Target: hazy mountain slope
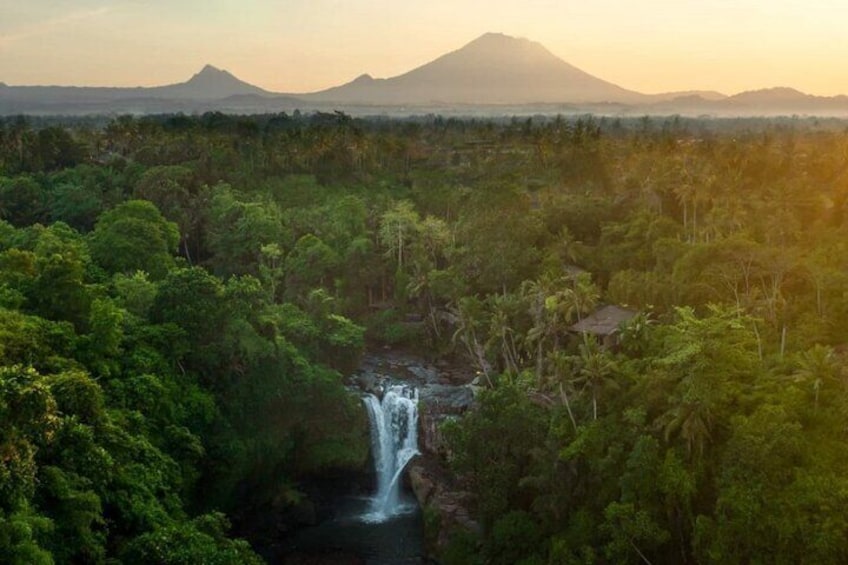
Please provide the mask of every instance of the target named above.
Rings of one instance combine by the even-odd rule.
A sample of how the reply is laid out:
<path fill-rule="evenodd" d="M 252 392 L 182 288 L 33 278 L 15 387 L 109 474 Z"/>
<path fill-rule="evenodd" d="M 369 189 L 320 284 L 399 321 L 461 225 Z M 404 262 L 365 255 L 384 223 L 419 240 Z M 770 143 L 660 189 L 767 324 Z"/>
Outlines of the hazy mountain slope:
<path fill-rule="evenodd" d="M 540 44 L 524 39 L 489 33 L 482 36 L 456 51 L 451 52 L 409 72 L 389 79 L 374 79 L 367 75 L 363 75 L 350 83 L 306 96 L 305 99 L 350 103 L 391 104 L 513 104 L 579 102 L 639 102 L 647 100 L 646 96 L 623 88 L 588 74 L 556 57 Z"/>
<path fill-rule="evenodd" d="M 823 97 L 810 95 L 785 87 L 751 91 L 728 96 L 718 92 L 693 90 L 649 95 L 626 89 L 591 75 L 555 56 L 539 43 L 502 34 L 487 33 L 462 47 L 401 75 L 385 79 L 375 79 L 366 74 L 347 84 L 309 94 L 276 94 L 245 82 L 226 71 L 208 65 L 185 82 L 157 87 L 116 88 L 108 87 L 10 86 L 0 81 L 0 115 L 38 114 L 150 113 L 219 111 L 237 113 L 254 113 L 302 110 L 342 110 L 358 115 L 377 112 L 404 115 L 423 112 L 486 113 L 511 112 L 572 113 L 587 112 L 618 115 L 669 114 L 729 116 L 807 115 L 834 116 L 848 115 L 848 96 Z"/>
<path fill-rule="evenodd" d="M 146 94 L 153 97 L 180 99 L 223 99 L 231 96 L 248 95 L 274 95 L 260 88 L 240 80 L 227 71 L 218 69 L 210 65 L 206 65 L 202 70 L 186 82 L 165 86 L 147 89 Z"/>
<path fill-rule="evenodd" d="M 0 114 L 27 113 L 69 113 L 202 111 L 228 106 L 216 102 L 238 97 L 251 96 L 257 98 L 271 98 L 288 102 L 291 98 L 280 98 L 274 94 L 240 80 L 228 72 L 208 65 L 186 82 L 157 87 L 133 87 L 129 88 L 111 87 L 27 86 L 14 86 L 0 85 Z"/>

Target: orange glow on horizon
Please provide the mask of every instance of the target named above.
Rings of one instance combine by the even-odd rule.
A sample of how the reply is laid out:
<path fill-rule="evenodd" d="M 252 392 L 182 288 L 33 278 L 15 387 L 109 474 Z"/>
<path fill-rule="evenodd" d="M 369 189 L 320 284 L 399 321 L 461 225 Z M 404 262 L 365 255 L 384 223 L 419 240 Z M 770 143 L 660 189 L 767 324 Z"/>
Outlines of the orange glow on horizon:
<path fill-rule="evenodd" d="M 163 0 L 129 1 L 81 0 L 72 3 L 35 0 L 7 5 L 0 26 L 0 80 L 11 85 L 40 84 L 152 86 L 184 81 L 208 62 L 267 90 L 296 93 L 319 90 L 347 82 L 362 73 L 385 78 L 406 72 L 493 30 L 539 42 L 557 56 L 591 74 L 626 88 L 648 93 L 688 90 L 716 90 L 726 94 L 783 85 L 816 95 L 848 94 L 848 42 L 844 41 L 843 22 L 848 21 L 848 3 L 820 0 L 805 6 L 794 0 L 741 0 L 726 2 L 648 0 L 638 3 L 598 0 L 590 5 L 550 0 L 505 1 L 445 0 L 398 2 L 379 0 L 348 3 L 331 0 L 222 0 L 213 4 L 192 0 L 170 3 Z"/>

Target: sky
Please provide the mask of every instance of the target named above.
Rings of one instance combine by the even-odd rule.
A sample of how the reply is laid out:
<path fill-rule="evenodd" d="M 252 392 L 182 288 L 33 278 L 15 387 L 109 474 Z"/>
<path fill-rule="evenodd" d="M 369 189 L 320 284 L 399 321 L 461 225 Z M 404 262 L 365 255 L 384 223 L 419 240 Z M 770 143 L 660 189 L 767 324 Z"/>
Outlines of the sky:
<path fill-rule="evenodd" d="M 365 72 L 377 78 L 395 76 L 460 47 L 486 32 L 498 32 L 539 42 L 560 58 L 595 76 L 633 90 L 650 93 L 686 90 L 715 90 L 728 94 L 765 87 L 788 86 L 816 95 L 848 94 L 848 0 L 259 0 L 0 0 L 0 81 L 10 85 L 51 84 L 117 86 L 152 86 L 185 81 L 207 63 L 227 70 L 243 80 L 272 91 L 296 93 L 320 90 L 346 82 Z"/>

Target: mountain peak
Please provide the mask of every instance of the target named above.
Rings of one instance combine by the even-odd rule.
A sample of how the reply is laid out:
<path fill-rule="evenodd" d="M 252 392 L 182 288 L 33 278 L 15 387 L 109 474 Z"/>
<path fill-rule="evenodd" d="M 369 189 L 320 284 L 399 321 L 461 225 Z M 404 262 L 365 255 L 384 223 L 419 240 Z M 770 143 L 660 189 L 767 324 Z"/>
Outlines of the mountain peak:
<path fill-rule="evenodd" d="M 522 39 L 499 32 L 486 32 L 480 36 L 471 43 L 481 41 L 491 42 L 516 41 L 521 41 Z"/>
<path fill-rule="evenodd" d="M 337 103 L 378 104 L 517 104 L 579 102 L 642 101 L 645 95 L 627 90 L 592 76 L 563 61 L 537 42 L 490 31 L 457 49 L 399 76 L 376 80 L 364 75 L 347 84 L 312 94 L 313 99 Z"/>
<path fill-rule="evenodd" d="M 214 82 L 218 83 L 229 82 L 240 82 L 239 80 L 226 70 L 220 69 L 210 64 L 206 64 L 201 70 L 189 79 L 188 83 L 205 82 Z"/>
<path fill-rule="evenodd" d="M 525 38 L 511 36 L 500 32 L 487 32 L 472 41 L 464 46 L 458 51 L 464 51 L 468 50 L 477 51 L 502 52 L 525 51 L 534 51 L 538 54 L 543 53 L 553 56 L 549 51 L 540 44 Z"/>
<path fill-rule="evenodd" d="M 182 99 L 187 98 L 205 100 L 226 98 L 231 96 L 251 94 L 258 95 L 269 95 L 267 91 L 240 80 L 229 72 L 206 63 L 202 69 L 185 82 L 161 87 L 157 87 L 152 90 L 161 96 Z"/>

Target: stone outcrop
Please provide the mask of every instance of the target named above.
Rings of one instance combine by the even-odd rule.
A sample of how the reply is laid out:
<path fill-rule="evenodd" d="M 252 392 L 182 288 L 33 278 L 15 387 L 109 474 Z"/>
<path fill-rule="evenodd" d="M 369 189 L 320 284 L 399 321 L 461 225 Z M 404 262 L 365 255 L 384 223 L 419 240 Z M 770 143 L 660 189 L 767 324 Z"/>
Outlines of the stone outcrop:
<path fill-rule="evenodd" d="M 459 417 L 472 405 L 474 399 L 471 389 L 465 386 L 460 387 L 448 385 L 430 385 L 419 390 L 419 446 L 424 453 L 442 457 L 447 456 L 447 451 L 441 432 L 441 426 L 445 421 Z"/>
<path fill-rule="evenodd" d="M 419 392 L 419 447 L 426 454 L 446 456 L 444 445 L 439 428 L 445 420 L 457 417 L 464 413 L 473 402 L 472 383 L 475 377 L 474 372 L 455 367 L 445 362 L 431 364 L 417 357 L 396 352 L 386 352 L 378 354 L 365 355 L 359 372 L 351 378 L 350 385 L 366 393 L 382 398 L 383 391 L 390 382 L 402 382 L 416 386 Z"/>
<path fill-rule="evenodd" d="M 424 513 L 425 519 L 425 539 L 428 545 L 428 550 L 431 554 L 438 555 L 448 546 L 452 534 L 460 530 L 467 531 L 476 534 L 480 534 L 480 526 L 471 516 L 468 510 L 471 500 L 470 494 L 458 488 L 453 479 L 440 464 L 439 460 L 429 455 L 422 455 L 412 460 L 407 467 L 407 476 L 412 489 Z"/>

